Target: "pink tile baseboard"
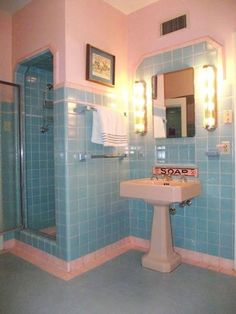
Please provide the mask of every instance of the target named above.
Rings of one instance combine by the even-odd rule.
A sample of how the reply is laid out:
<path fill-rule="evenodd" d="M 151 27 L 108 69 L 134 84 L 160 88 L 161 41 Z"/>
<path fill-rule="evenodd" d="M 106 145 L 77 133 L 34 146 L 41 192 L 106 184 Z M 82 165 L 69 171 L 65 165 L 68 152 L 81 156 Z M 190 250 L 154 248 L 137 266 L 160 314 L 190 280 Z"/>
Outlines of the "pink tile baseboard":
<path fill-rule="evenodd" d="M 7 251 L 31 263 L 55 276 L 59 278 L 67 281 L 92 269 L 126 252 L 131 249 L 129 245 L 129 240 L 125 238 L 115 243 L 82 257 L 70 262 L 67 262 L 31 246 L 20 241 L 16 240 L 10 244 L 11 243 L 4 243 L 4 247 L 5 247 Z"/>
<path fill-rule="evenodd" d="M 3 246 L 4 250 L 8 250 L 14 247 L 15 245 L 15 239 L 11 239 L 11 240 L 4 241 L 4 248 Z"/>
<path fill-rule="evenodd" d="M 227 259 L 206 254 L 202 253 L 175 247 L 175 251 L 179 253 L 181 255 L 183 263 L 189 264 L 200 267 L 210 269 L 212 270 L 230 275 L 236 276 L 236 272 L 234 269 L 234 261 L 232 260 Z M 150 244 L 151 243 L 147 240 L 130 236 L 130 241 L 133 247 L 142 251 L 148 251 Z"/>
<path fill-rule="evenodd" d="M 92 269 L 130 250 L 137 250 L 145 252 L 149 249 L 150 241 L 131 236 L 125 238 L 94 252 L 70 262 L 66 262 L 45 252 L 17 240 L 9 240 L 4 242 L 4 249 L 13 254 L 31 263 L 57 277 L 67 281 Z M 233 269 L 233 261 L 226 259 L 212 256 L 179 248 L 174 248 L 182 257 L 183 262 L 200 267 L 209 269 L 227 274 L 236 276 L 236 273 Z"/>

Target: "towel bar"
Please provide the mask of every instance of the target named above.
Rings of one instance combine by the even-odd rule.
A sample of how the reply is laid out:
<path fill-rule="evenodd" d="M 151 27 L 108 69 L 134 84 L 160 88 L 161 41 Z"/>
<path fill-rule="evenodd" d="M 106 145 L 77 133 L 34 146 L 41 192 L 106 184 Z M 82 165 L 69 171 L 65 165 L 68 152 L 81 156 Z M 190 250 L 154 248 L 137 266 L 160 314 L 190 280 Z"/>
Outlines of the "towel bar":
<path fill-rule="evenodd" d="M 91 159 L 108 158 L 119 158 L 117 159 L 122 160 L 127 157 L 127 155 L 126 153 L 120 154 L 97 154 L 83 153 L 79 153 L 78 156 L 79 161 L 86 161 Z"/>
<path fill-rule="evenodd" d="M 82 114 L 86 112 L 84 111 L 97 111 L 97 110 L 94 106 L 90 105 L 82 104 L 76 104 L 78 105 L 74 110 L 74 112 L 78 114 Z"/>
<path fill-rule="evenodd" d="M 95 106 L 88 104 L 78 103 L 76 109 L 75 107 L 74 112 L 80 115 L 80 114 L 84 114 L 87 111 L 97 111 L 97 108 Z M 126 112 L 123 113 L 126 118 L 127 113 L 126 115 Z"/>

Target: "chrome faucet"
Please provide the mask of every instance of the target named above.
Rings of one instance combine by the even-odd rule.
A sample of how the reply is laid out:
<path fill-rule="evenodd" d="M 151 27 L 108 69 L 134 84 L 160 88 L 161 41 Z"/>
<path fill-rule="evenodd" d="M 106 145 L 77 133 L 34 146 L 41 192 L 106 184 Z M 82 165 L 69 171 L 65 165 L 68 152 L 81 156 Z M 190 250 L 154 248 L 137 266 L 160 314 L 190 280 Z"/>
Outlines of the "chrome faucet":
<path fill-rule="evenodd" d="M 173 179 L 171 175 L 167 174 L 166 174 L 162 176 L 163 180 L 168 181 L 172 181 Z"/>
<path fill-rule="evenodd" d="M 187 182 L 187 180 L 186 176 L 182 175 L 180 178 L 180 181 L 185 182 Z"/>
<path fill-rule="evenodd" d="M 158 175 L 153 173 L 152 172 L 150 179 L 153 180 L 155 179 L 158 180 Z"/>

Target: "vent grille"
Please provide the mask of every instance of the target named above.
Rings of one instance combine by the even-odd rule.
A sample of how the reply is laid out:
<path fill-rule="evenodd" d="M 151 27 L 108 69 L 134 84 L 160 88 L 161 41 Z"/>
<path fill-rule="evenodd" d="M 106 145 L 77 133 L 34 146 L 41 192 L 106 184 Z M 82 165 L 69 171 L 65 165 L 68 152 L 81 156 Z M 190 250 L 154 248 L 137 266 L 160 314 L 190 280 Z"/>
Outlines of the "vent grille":
<path fill-rule="evenodd" d="M 165 22 L 161 24 L 161 35 L 165 35 L 172 32 L 182 29 L 187 27 L 187 22 L 186 15 L 183 15 Z"/>

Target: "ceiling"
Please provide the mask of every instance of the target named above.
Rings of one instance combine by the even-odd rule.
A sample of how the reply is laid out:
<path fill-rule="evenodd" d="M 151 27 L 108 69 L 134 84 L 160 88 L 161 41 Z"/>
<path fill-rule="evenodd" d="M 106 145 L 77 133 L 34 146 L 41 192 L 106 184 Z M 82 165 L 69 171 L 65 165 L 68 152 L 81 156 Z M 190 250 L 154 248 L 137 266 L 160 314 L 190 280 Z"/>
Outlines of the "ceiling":
<path fill-rule="evenodd" d="M 158 1 L 160 0 L 103 0 L 112 6 L 126 14 L 129 14 L 142 8 L 149 5 L 150 4 Z M 32 0 L 0 0 L 0 10 L 2 10 L 7 12 L 11 14 L 13 14 L 17 11 L 22 8 Z"/>
<path fill-rule="evenodd" d="M 32 0 L 0 0 L 0 10 L 5 11 L 11 14 L 13 14 L 17 11 L 22 8 Z"/>
<path fill-rule="evenodd" d="M 155 2 L 160 1 L 158 0 L 102 0 L 108 3 L 112 6 L 126 14 L 129 14 L 133 12 L 143 8 Z"/>

